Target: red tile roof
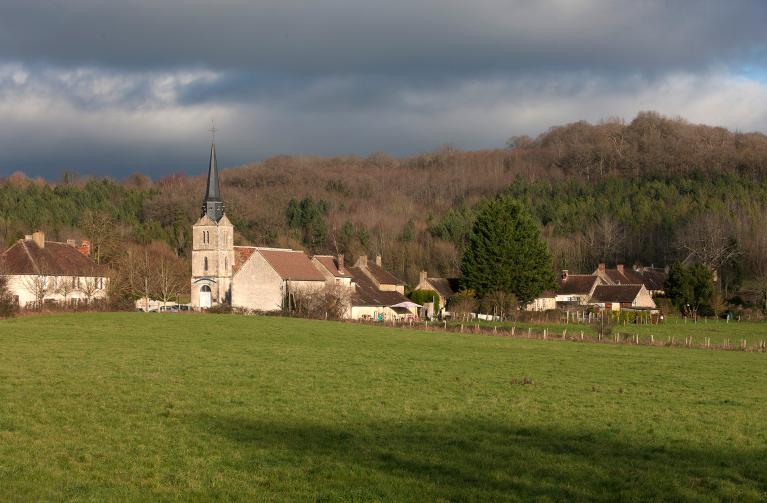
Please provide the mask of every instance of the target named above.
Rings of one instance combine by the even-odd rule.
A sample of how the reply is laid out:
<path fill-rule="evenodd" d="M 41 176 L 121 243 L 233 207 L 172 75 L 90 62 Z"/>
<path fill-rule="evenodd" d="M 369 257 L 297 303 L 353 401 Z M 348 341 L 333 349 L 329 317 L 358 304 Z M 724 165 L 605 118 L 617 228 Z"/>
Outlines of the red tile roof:
<path fill-rule="evenodd" d="M 251 256 L 256 249 L 255 247 L 237 246 L 233 246 L 234 254 L 234 263 L 232 268 L 232 272 L 236 273 L 242 266 Z"/>
<path fill-rule="evenodd" d="M 97 264 L 89 257 L 79 252 L 77 248 L 65 243 L 46 241 L 42 249 L 34 240 L 19 240 L 2 254 L 0 266 L 5 274 L 26 275 L 77 276 L 83 277 L 106 276 L 106 268 Z"/>
<path fill-rule="evenodd" d="M 322 274 L 312 263 L 308 256 L 302 251 L 297 251 L 285 249 L 272 249 L 258 248 L 257 250 L 280 276 L 285 280 L 308 281 L 325 281 L 325 277 Z"/>

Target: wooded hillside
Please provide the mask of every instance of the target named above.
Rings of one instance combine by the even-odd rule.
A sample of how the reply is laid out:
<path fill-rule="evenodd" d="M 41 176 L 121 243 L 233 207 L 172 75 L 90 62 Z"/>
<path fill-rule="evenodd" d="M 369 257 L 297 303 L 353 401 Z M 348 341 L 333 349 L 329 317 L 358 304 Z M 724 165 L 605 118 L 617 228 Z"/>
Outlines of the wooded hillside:
<path fill-rule="evenodd" d="M 349 258 L 364 253 L 381 253 L 386 267 L 412 284 L 423 267 L 435 275 L 455 275 L 477 205 L 484 199 L 505 191 L 526 202 L 543 229 L 558 268 L 590 272 L 599 261 L 664 265 L 695 252 L 720 267 L 725 288 L 745 277 L 767 276 L 767 138 L 763 134 L 731 132 L 723 128 L 697 125 L 644 112 L 628 124 L 615 120 L 593 125 L 583 122 L 553 128 L 536 138 L 512 137 L 507 148 L 467 152 L 447 146 L 433 152 L 397 159 L 380 152 L 363 157 L 332 157 L 281 156 L 222 171 L 222 191 L 239 243 L 296 247 L 315 252 L 346 253 Z M 5 178 L 0 186 L 0 232 L 6 244 L 39 227 L 53 239 L 91 237 L 106 262 L 125 241 L 164 241 L 182 257 L 189 253 L 191 224 L 197 218 L 204 189 L 205 156 L 201 155 L 200 176 L 175 175 L 153 182 L 143 175 L 134 175 L 125 180 L 81 179 L 69 172 L 58 182 L 31 180 L 19 172 Z"/>

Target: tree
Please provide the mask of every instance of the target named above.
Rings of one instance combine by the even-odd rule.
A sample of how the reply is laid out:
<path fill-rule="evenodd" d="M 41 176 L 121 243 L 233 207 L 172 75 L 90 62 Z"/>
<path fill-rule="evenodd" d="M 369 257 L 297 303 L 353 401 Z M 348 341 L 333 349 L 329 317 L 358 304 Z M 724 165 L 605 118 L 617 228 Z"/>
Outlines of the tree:
<path fill-rule="evenodd" d="M 697 319 L 698 313 L 702 307 L 711 306 L 714 294 L 714 284 L 712 272 L 703 264 L 698 263 L 686 266 L 676 262 L 670 269 L 665 285 L 666 294 L 683 315 Z"/>
<path fill-rule="evenodd" d="M 541 238 L 538 227 L 526 209 L 517 201 L 509 197 L 499 197 L 486 202 L 477 215 L 461 264 L 463 287 L 474 289 L 481 297 L 494 290 L 516 295 L 520 303 L 530 302 L 545 290 L 554 287 L 554 275 L 549 251 L 545 243 Z"/>
<path fill-rule="evenodd" d="M 501 321 L 505 320 L 509 312 L 517 308 L 517 300 L 515 295 L 499 290 L 495 290 L 487 293 L 483 299 L 483 303 L 488 310 L 492 310 L 492 314 L 499 317 Z"/>
<path fill-rule="evenodd" d="M 5 274 L 0 274 L 0 318 L 8 318 L 15 315 L 17 308 L 16 302 L 14 300 L 13 296 L 8 288 L 8 278 Z"/>
<path fill-rule="evenodd" d="M 64 277 L 59 279 L 56 283 L 55 288 L 55 292 L 63 296 L 63 302 L 64 306 L 67 306 L 69 299 L 69 295 L 76 291 L 78 287 L 77 279 L 74 277 Z"/>
<path fill-rule="evenodd" d="M 476 310 L 478 306 L 478 302 L 476 298 L 476 292 L 472 289 L 462 289 L 451 299 L 450 310 L 455 317 L 465 321 L 469 318 L 470 314 Z"/>
<path fill-rule="evenodd" d="M 109 252 L 117 236 L 115 223 L 109 214 L 102 212 L 97 212 L 89 210 L 83 214 L 81 226 L 83 230 L 91 241 L 94 259 L 97 264 L 100 264 L 104 254 Z"/>

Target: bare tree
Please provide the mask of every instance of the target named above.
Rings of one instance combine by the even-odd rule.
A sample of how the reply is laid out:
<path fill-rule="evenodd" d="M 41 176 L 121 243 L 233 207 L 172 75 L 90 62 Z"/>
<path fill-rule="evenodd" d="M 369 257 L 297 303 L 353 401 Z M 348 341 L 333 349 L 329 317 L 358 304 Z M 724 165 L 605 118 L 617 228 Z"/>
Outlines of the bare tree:
<path fill-rule="evenodd" d="M 42 310 L 45 297 L 54 291 L 56 287 L 56 283 L 54 277 L 50 277 L 42 270 L 37 273 L 32 275 L 25 275 L 22 281 L 23 286 L 28 292 L 34 296 L 36 308 Z"/>
<path fill-rule="evenodd" d="M 73 292 L 77 290 L 78 284 L 76 277 L 62 277 L 57 280 L 55 286 L 55 292 L 63 297 L 63 303 L 66 307 L 68 305 L 69 297 Z"/>
<path fill-rule="evenodd" d="M 85 298 L 87 305 L 90 305 L 95 296 L 104 290 L 105 287 L 104 282 L 103 273 L 92 270 L 87 277 L 81 279 L 79 290 Z"/>
<path fill-rule="evenodd" d="M 692 220 L 682 229 L 677 237 L 677 246 L 687 258 L 691 258 L 703 264 L 716 275 L 721 267 L 740 253 L 731 231 L 731 225 L 725 215 L 710 213 L 703 214 Z"/>
<path fill-rule="evenodd" d="M 483 299 L 483 303 L 485 303 L 487 308 L 492 309 L 492 314 L 499 317 L 501 320 L 505 320 L 508 313 L 517 308 L 517 297 L 513 294 L 498 290 L 495 290 L 488 293 Z"/>
<path fill-rule="evenodd" d="M 117 237 L 116 224 L 109 214 L 105 213 L 88 210 L 83 215 L 81 225 L 83 230 L 90 240 L 93 252 L 93 256 L 96 263 L 100 264 L 102 259 L 105 254 L 110 252 L 114 245 Z"/>
<path fill-rule="evenodd" d="M 155 263 L 150 268 L 155 270 L 155 281 L 153 282 L 154 290 L 158 298 L 163 302 L 163 306 L 176 297 L 182 288 L 189 281 L 189 275 L 184 261 L 172 255 L 165 253 L 161 253 L 155 256 Z"/>

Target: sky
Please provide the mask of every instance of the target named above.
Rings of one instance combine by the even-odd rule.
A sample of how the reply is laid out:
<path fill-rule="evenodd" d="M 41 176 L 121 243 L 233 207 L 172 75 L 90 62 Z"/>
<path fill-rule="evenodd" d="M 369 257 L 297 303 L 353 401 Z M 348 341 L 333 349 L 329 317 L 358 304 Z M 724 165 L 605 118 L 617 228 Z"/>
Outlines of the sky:
<path fill-rule="evenodd" d="M 570 0 L 505 1 L 493 0 L 305 0 L 121 0 L 3 0 L 0 4 L 0 177 L 18 171 L 55 180 L 65 171 L 120 177 L 139 171 L 156 179 L 172 172 L 202 173 L 207 167 L 210 121 L 215 120 L 219 164 L 233 166 L 280 154 L 367 155 L 380 150 L 399 156 L 429 151 L 450 143 L 461 149 L 499 148 L 513 135 L 536 135 L 554 125 L 619 117 L 629 121 L 642 109 L 742 131 L 767 131 L 767 1 L 709 0 L 624 1 Z"/>

